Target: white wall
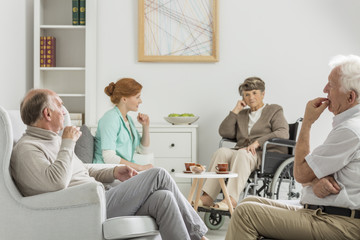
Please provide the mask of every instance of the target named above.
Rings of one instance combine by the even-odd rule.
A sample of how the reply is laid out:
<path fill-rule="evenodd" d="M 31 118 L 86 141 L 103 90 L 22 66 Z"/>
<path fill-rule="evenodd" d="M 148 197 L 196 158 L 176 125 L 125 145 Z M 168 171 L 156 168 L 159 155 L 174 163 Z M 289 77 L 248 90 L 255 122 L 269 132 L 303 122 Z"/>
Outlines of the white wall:
<path fill-rule="evenodd" d="M 269 103 L 277 103 L 283 105 L 287 121 L 292 122 L 302 115 L 307 101 L 318 96 L 326 96 L 322 93 L 329 71 L 328 62 L 331 57 L 338 54 L 360 54 L 359 44 L 360 40 L 359 21 L 360 1 L 354 0 L 339 1 L 335 0 L 306 0 L 290 1 L 286 0 L 268 1 L 219 1 L 220 59 L 219 63 L 137 63 L 137 0 L 108 0 L 99 2 L 98 17 L 98 90 L 97 95 L 98 119 L 111 105 L 109 99 L 103 92 L 104 87 L 110 82 L 123 77 L 133 77 L 144 86 L 142 94 L 143 103 L 139 110 L 149 114 L 152 122 L 164 121 L 163 117 L 172 112 L 190 112 L 200 116 L 199 123 L 199 162 L 206 164 L 217 147 L 219 139 L 218 126 L 223 119 L 234 106 L 239 97 L 237 90 L 239 84 L 247 77 L 256 75 L 264 79 L 267 85 L 265 101 Z M 332 115 L 326 111 L 314 128 L 312 138 L 312 147 L 320 144 L 330 129 Z"/>
<path fill-rule="evenodd" d="M 33 74 L 33 54 L 32 50 L 33 44 L 33 1 L 27 0 L 6 1 L 1 0 L 0 15 L 0 90 L 0 105 L 8 109 L 19 109 L 20 102 L 26 91 L 32 88 Z"/>
<path fill-rule="evenodd" d="M 222 120 L 234 106 L 239 97 L 237 91 L 238 86 L 246 77 L 255 75 L 264 79 L 267 85 L 265 101 L 269 103 L 278 103 L 284 107 L 286 117 L 290 123 L 302 115 L 306 103 L 309 99 L 324 95 L 322 89 L 326 82 L 329 71 L 327 64 L 331 57 L 338 54 L 360 54 L 359 44 L 360 40 L 359 21 L 360 0 L 295 0 L 291 1 L 285 0 L 266 1 L 220 0 L 219 8 L 220 26 L 220 61 L 216 63 L 137 63 L 137 0 L 100 0 L 98 4 L 98 54 L 97 115 L 99 119 L 111 105 L 109 99 L 103 92 L 104 87 L 110 82 L 123 77 L 133 77 L 145 86 L 142 94 L 143 102 L 139 110 L 149 114 L 152 122 L 164 121 L 163 117 L 172 112 L 191 112 L 199 116 L 199 161 L 206 164 L 217 147 L 219 139 L 217 129 Z M 2 1 L 0 11 L 1 36 L 0 41 L 0 105 L 6 108 L 17 108 L 21 99 L 27 90 L 32 87 L 33 0 Z M 312 147 L 321 143 L 331 127 L 331 114 L 326 111 L 313 128 Z"/>

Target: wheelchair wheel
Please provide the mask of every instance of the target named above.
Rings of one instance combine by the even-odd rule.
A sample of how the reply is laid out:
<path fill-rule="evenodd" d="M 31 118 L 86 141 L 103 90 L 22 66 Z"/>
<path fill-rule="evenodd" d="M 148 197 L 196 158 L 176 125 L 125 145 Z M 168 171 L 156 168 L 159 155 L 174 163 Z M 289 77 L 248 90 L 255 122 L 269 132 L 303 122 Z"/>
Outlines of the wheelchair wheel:
<path fill-rule="evenodd" d="M 206 226 L 211 230 L 216 230 L 220 229 L 223 225 L 225 221 L 225 217 L 218 213 L 214 212 L 206 212 L 204 216 L 204 221 Z"/>
<path fill-rule="evenodd" d="M 300 196 L 300 188 L 298 184 L 297 184 L 293 175 L 293 167 L 294 159 L 293 157 L 284 161 L 279 167 L 275 173 L 271 183 L 271 195 L 273 199 L 291 200 L 298 199 Z"/>

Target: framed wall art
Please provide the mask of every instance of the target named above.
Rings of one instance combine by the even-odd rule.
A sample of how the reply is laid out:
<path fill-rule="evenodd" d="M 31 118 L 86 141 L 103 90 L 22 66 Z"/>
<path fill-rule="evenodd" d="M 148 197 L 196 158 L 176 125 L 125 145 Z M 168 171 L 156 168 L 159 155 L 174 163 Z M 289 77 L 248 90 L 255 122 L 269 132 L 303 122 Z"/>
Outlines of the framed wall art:
<path fill-rule="evenodd" d="M 217 12 L 218 4 L 218 0 L 138 0 L 138 61 L 143 62 L 214 62 L 218 61 L 218 16 Z"/>

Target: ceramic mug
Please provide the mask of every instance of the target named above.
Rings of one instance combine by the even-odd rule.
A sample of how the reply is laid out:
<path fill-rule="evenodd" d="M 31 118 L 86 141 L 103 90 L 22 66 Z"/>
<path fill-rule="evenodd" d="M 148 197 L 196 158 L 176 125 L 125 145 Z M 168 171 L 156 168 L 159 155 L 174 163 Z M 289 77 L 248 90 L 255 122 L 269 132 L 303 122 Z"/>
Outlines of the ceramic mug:
<path fill-rule="evenodd" d="M 219 163 L 215 168 L 220 172 L 224 172 L 228 171 L 228 163 Z"/>
<path fill-rule="evenodd" d="M 187 171 L 191 171 L 190 167 L 193 166 L 195 166 L 195 163 L 193 162 L 185 162 L 185 170 Z"/>

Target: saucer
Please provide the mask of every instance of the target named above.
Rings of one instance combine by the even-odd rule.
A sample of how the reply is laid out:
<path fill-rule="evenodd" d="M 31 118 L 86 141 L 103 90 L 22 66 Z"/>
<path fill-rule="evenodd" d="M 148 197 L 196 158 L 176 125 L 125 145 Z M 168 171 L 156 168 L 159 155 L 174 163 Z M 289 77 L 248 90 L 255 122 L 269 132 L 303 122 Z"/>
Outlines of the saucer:
<path fill-rule="evenodd" d="M 194 173 L 192 171 L 188 171 L 184 170 L 183 173 Z"/>
<path fill-rule="evenodd" d="M 229 174 L 229 171 L 216 171 L 217 174 Z"/>

